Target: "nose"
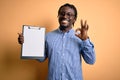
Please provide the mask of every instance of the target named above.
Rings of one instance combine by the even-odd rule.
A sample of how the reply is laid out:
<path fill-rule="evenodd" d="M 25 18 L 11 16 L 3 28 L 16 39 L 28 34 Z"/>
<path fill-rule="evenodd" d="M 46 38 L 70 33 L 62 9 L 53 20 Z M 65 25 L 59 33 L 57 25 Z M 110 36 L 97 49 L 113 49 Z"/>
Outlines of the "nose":
<path fill-rule="evenodd" d="M 65 14 L 61 17 L 66 18 L 68 17 L 67 14 Z"/>

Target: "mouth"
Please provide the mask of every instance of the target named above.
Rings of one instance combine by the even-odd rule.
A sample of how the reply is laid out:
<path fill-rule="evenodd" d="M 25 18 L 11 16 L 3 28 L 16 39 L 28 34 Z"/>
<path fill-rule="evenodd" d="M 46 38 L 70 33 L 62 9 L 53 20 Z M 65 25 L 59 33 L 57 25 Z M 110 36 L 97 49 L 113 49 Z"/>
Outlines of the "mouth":
<path fill-rule="evenodd" d="M 62 26 L 66 26 L 66 28 L 69 24 L 69 20 L 67 19 L 61 19 L 60 24 Z"/>
<path fill-rule="evenodd" d="M 62 20 L 61 23 L 64 24 L 68 24 L 70 22 L 67 20 Z"/>
<path fill-rule="evenodd" d="M 59 20 L 60 22 L 60 29 L 63 30 L 64 30 L 69 27 L 70 22 L 69 19 L 63 19 Z"/>

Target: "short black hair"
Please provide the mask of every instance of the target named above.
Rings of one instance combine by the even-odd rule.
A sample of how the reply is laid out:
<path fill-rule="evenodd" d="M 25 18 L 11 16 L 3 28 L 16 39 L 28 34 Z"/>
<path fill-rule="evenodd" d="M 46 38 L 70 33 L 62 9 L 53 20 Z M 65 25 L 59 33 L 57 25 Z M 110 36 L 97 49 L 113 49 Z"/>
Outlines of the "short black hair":
<path fill-rule="evenodd" d="M 59 8 L 58 12 L 58 16 L 59 15 L 61 8 L 65 7 L 69 7 L 74 10 L 75 15 L 75 19 L 77 19 L 77 11 L 76 7 L 72 4 L 67 3 L 63 5 Z"/>

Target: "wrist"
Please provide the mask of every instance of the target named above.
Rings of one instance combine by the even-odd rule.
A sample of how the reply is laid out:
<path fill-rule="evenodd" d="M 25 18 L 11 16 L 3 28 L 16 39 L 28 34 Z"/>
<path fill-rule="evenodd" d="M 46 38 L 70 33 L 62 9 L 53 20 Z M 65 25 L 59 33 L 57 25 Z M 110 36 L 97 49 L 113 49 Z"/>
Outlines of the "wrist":
<path fill-rule="evenodd" d="M 88 36 L 86 37 L 80 38 L 84 41 L 88 39 L 90 38 Z"/>

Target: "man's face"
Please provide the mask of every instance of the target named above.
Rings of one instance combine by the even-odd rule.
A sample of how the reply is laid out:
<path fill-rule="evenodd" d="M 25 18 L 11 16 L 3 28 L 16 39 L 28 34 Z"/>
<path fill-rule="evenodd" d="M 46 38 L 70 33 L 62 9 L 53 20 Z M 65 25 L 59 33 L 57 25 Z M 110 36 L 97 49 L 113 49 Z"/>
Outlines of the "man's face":
<path fill-rule="evenodd" d="M 72 26 L 76 19 L 75 18 L 75 14 L 73 9 L 69 7 L 65 7 L 61 8 L 59 15 L 58 13 L 58 18 L 60 26 L 62 27 L 63 26 L 65 28 L 72 27 Z"/>

